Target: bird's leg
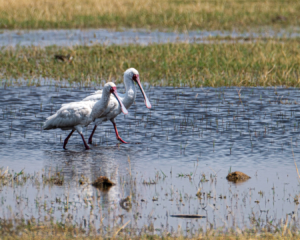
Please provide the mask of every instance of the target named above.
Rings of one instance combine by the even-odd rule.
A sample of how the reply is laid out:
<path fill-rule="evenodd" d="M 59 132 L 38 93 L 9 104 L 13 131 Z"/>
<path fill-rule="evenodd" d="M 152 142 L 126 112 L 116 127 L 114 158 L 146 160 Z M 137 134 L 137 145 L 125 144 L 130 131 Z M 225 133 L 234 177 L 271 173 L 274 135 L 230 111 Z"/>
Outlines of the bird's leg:
<path fill-rule="evenodd" d="M 79 133 L 81 136 L 86 149 L 87 150 L 91 149 L 90 148 L 87 144 L 82 133 Z"/>
<path fill-rule="evenodd" d="M 97 125 L 95 125 L 93 130 L 89 138 L 88 143 L 91 144 L 92 144 L 92 138 L 94 134 L 97 127 Z"/>
<path fill-rule="evenodd" d="M 64 148 L 66 151 L 66 146 L 68 142 L 69 139 L 75 130 L 72 130 L 71 132 L 64 141 L 63 149 Z"/>
<path fill-rule="evenodd" d="M 127 142 L 126 142 L 119 136 L 118 131 L 116 126 L 116 122 L 115 124 L 114 120 L 111 120 L 112 124 L 113 124 L 116 135 L 117 140 L 121 141 L 123 143 L 129 143 Z"/>

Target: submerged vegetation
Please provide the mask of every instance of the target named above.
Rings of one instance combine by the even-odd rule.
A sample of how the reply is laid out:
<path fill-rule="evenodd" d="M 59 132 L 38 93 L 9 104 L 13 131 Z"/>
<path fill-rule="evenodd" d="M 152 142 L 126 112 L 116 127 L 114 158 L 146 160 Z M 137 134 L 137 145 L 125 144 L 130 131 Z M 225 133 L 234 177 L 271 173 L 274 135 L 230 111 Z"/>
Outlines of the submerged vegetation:
<path fill-rule="evenodd" d="M 214 187 L 221 178 L 214 174 L 207 175 L 198 171 L 196 164 L 194 172 L 197 177 L 189 178 L 177 178 L 183 184 L 195 184 L 199 187 L 197 194 L 191 194 L 173 184 L 172 174 L 166 175 L 162 172 L 155 172 L 155 181 L 162 190 L 158 197 L 151 197 L 156 187 L 150 185 L 146 187 L 142 182 L 143 178 L 137 174 L 133 176 L 130 171 L 116 179 L 120 194 L 130 194 L 125 198 L 111 199 L 110 191 L 92 187 L 89 183 L 81 184 L 78 180 L 79 174 L 74 172 L 72 178 L 66 171 L 65 174 L 69 180 L 57 186 L 44 180 L 51 179 L 60 172 L 48 170 L 29 174 L 23 171 L 16 173 L 7 169 L 0 168 L 0 191 L 2 191 L 0 227 L 0 239 L 38 239 L 176 239 L 299 239 L 300 234 L 298 226 L 297 215 L 290 213 L 283 219 L 278 219 L 274 217 L 272 209 L 277 213 L 274 197 L 275 191 L 281 191 L 276 187 L 273 191 L 264 193 L 253 188 L 243 191 L 235 190 L 235 185 L 228 184 L 227 194 L 222 194 Z M 165 207 L 169 204 L 169 212 L 184 212 L 184 205 L 189 206 L 193 214 L 172 215 L 167 213 L 166 217 L 155 209 L 160 205 Z M 241 197 L 244 206 L 252 207 L 251 214 L 242 221 L 246 226 L 240 226 L 238 218 L 243 207 L 238 204 Z M 295 189 L 291 188 L 288 192 L 288 199 L 279 200 L 286 203 L 295 197 L 294 202 L 295 208 L 299 203 L 295 201 L 300 196 L 295 194 Z M 173 229 L 174 222 L 170 219 L 174 216 L 180 216 L 187 219 L 185 228 L 185 221 L 179 221 L 178 229 Z M 215 217 L 221 217 L 224 226 L 216 228 Z M 257 198 L 264 202 L 261 206 L 267 207 L 269 211 L 261 210 Z M 227 206 L 222 211 L 227 218 L 223 218 L 219 211 L 223 206 Z M 145 216 L 148 207 L 154 210 Z M 200 183 L 199 179 L 204 177 L 208 180 Z M 166 221 L 167 225 L 157 223 Z M 92 176 L 84 176 L 80 176 L 89 179 Z M 193 219 L 200 216 L 202 220 Z M 13 188 L 12 199 L 10 193 Z M 175 206 L 170 208 L 173 202 Z M 63 192 L 58 190 L 63 188 Z M 50 192 L 55 192 L 54 196 Z M 17 209 L 22 209 L 18 213 Z"/>
<path fill-rule="evenodd" d="M 147 46 L 132 45 L 124 46 L 105 46 L 101 45 L 87 46 L 79 46 L 71 48 L 53 46 L 44 48 L 33 47 L 2 48 L 0 64 L 1 79 L 9 82 L 10 79 L 23 79 L 30 80 L 42 78 L 52 78 L 58 80 L 66 80 L 70 82 L 79 82 L 84 85 L 92 82 L 111 81 L 122 82 L 123 72 L 130 67 L 134 67 L 140 71 L 142 81 L 155 85 L 172 86 L 176 87 L 181 86 L 199 87 L 209 86 L 213 87 L 226 86 L 276 86 L 299 87 L 300 65 L 300 43 L 296 40 L 268 40 L 245 43 L 234 43 L 188 44 L 183 43 L 169 44 L 155 44 Z M 61 62 L 54 59 L 55 54 L 70 54 L 74 57 L 72 61 Z"/>
<path fill-rule="evenodd" d="M 193 1 L 183 0 L 159 0 L 155 1 L 149 0 L 142 1 L 128 0 L 91 0 L 83 1 L 77 0 L 73 1 L 69 0 L 48 1 L 44 0 L 39 1 L 33 0 L 0 0 L 0 28 L 19 29 L 62 28 L 118 28 L 122 27 L 154 29 L 152 28 L 179 30 L 203 29 L 208 30 L 222 30 L 235 29 L 244 30 L 250 27 L 258 28 L 262 26 L 282 27 L 299 25 L 299 19 L 298 14 L 300 10 L 300 2 L 292 0 L 285 1 L 281 0 L 264 0 L 260 1 L 254 0 L 243 1 L 237 0 L 218 0 L 214 1 L 200 0 Z"/>

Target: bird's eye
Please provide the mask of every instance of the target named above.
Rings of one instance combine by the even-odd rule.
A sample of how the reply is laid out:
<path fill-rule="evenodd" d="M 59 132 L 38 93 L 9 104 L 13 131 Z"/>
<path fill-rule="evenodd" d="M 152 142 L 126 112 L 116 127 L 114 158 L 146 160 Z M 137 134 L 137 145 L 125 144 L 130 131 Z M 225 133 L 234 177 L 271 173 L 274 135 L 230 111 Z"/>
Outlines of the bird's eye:
<path fill-rule="evenodd" d="M 137 75 L 135 74 L 134 73 L 132 79 L 135 80 L 137 80 Z"/>

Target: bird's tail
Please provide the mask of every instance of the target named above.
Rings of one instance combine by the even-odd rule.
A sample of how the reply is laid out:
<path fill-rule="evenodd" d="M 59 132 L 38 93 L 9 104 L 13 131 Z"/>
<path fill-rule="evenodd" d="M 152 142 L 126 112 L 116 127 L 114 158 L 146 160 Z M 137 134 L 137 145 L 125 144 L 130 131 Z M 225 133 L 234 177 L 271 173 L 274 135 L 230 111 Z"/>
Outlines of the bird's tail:
<path fill-rule="evenodd" d="M 56 114 L 53 115 L 48 117 L 46 121 L 44 122 L 43 126 L 43 130 L 47 130 L 55 128 L 56 127 L 52 124 L 53 120 L 56 116 Z"/>

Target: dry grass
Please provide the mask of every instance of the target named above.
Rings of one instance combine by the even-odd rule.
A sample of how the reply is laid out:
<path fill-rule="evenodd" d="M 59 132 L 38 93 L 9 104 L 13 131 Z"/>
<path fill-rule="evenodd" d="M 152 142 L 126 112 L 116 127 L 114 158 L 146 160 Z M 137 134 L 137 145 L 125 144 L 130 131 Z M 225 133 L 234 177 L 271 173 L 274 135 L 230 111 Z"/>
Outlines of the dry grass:
<path fill-rule="evenodd" d="M 225 29 L 245 29 L 249 27 L 258 27 L 265 26 L 282 27 L 290 25 L 299 25 L 299 20 L 300 2 L 290 0 L 286 1 L 280 0 L 264 0 L 260 1 L 254 0 L 245 1 L 237 0 L 217 0 L 213 1 L 201 0 L 190 1 L 186 0 L 158 0 L 154 1 L 150 0 L 141 1 L 129 0 L 89 0 L 85 1 L 77 0 L 42 0 L 38 1 L 34 0 L 0 0 L 0 28 L 72 28 L 103 27 L 114 28 L 125 27 L 158 28 L 162 29 L 166 28 L 183 30 L 186 29 L 205 29 L 209 30 L 214 29 L 220 30 Z"/>
<path fill-rule="evenodd" d="M 55 225 L 51 227 L 47 226 L 31 227 L 27 225 L 18 228 L 18 230 L 24 229 L 21 234 L 16 234 L 13 232 L 8 232 L 0 237 L 3 240 L 20 239 L 25 240 L 58 239 L 58 240 L 73 239 L 84 239 L 88 240 L 93 239 L 135 239 L 156 240 L 160 239 L 171 240 L 178 240 L 189 239 L 193 240 L 198 239 L 214 239 L 218 240 L 229 239 L 238 239 L 242 240 L 251 239 L 299 239 L 299 235 L 291 232 L 289 229 L 283 234 L 281 233 L 273 234 L 266 232 L 258 233 L 252 230 L 248 231 L 243 231 L 243 234 L 238 228 L 238 233 L 233 230 L 226 233 L 224 233 L 214 230 L 199 235 L 194 237 L 185 237 L 181 232 L 175 235 L 165 234 L 161 235 L 163 236 L 143 234 L 135 236 L 127 236 L 126 234 L 116 231 L 116 236 L 91 236 L 84 234 L 84 232 L 78 229 L 71 227 L 60 227 Z M 6 222 L 9 224 L 12 226 L 12 222 Z"/>
<path fill-rule="evenodd" d="M 111 81 L 122 82 L 123 71 L 130 67 L 134 67 L 140 71 L 142 81 L 151 83 L 152 85 L 185 86 L 195 87 L 208 86 L 216 87 L 223 86 L 278 86 L 299 87 L 300 81 L 300 47 L 297 40 L 290 40 L 284 43 L 270 40 L 246 44 L 218 44 L 220 43 L 203 45 L 193 44 L 170 44 L 143 46 L 132 45 L 128 46 L 103 46 L 99 45 L 90 47 L 79 46 L 72 49 L 53 47 L 43 48 L 33 47 L 3 48 L 0 63 L 0 77 L 9 84 L 7 80 L 25 78 L 23 79 L 35 80 L 41 77 L 46 77 L 60 80 L 65 79 L 71 82 L 79 82 L 87 85 L 91 82 Z M 55 53 L 74 53 L 74 59 L 71 63 L 54 61 Z"/>

